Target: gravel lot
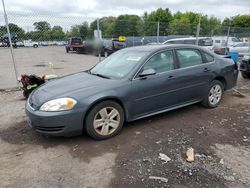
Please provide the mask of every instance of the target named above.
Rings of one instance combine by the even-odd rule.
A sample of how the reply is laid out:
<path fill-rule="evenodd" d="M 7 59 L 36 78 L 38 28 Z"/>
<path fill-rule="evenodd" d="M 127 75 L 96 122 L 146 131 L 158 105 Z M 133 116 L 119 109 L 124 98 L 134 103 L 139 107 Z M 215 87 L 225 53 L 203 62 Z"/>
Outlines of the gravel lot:
<path fill-rule="evenodd" d="M 241 96 L 231 90 L 226 93 L 220 106 L 215 109 L 206 109 L 198 104 L 126 124 L 121 134 L 111 139 L 103 141 L 95 141 L 84 135 L 80 137 L 64 138 L 43 137 L 35 134 L 27 125 L 24 109 L 25 102 L 20 91 L 0 92 L 0 102 L 2 106 L 0 110 L 0 116 L 1 120 L 0 129 L 0 187 L 16 187 L 20 188 L 35 187 L 122 187 L 173 187 L 177 188 L 190 187 L 250 187 L 250 87 L 250 80 L 244 80 L 240 77 L 237 87 L 245 96 Z M 67 54 L 68 60 L 62 64 L 66 67 L 70 67 L 75 71 L 70 65 L 74 63 L 74 67 L 79 67 L 77 63 L 84 68 L 91 65 L 85 63 L 85 58 L 90 58 L 94 61 L 94 57 L 71 54 Z M 194 148 L 195 156 L 195 162 L 187 163 L 185 154 L 188 147 Z M 171 160 L 166 163 L 159 158 L 160 153 L 167 155 Z M 59 55 L 56 64 L 59 68 L 61 58 Z M 79 58 L 74 62 L 69 61 L 70 57 Z M 156 180 L 154 176 L 166 179 Z M 42 48 L 37 50 L 43 51 L 48 49 Z M 18 48 L 17 52 L 24 50 Z M 28 65 L 33 65 L 31 60 Z"/>
<path fill-rule="evenodd" d="M 51 74 L 55 73 L 60 76 L 69 74 L 81 71 L 81 70 L 85 70 L 95 65 L 98 61 L 98 57 L 90 55 L 86 55 L 71 53 L 66 53 L 64 46 L 52 47 L 24 48 L 26 47 L 14 49 L 14 53 L 18 72 L 18 76 L 25 73 L 28 74 L 36 74 L 40 75 L 47 74 Z M 15 75 L 10 52 L 10 48 L 0 48 L 0 58 L 1 56 L 0 65 L 0 78 L 1 82 L 0 85 L 0 89 L 11 88 L 16 87 Z M 53 63 L 54 67 L 54 72 L 49 69 L 49 63 Z"/>

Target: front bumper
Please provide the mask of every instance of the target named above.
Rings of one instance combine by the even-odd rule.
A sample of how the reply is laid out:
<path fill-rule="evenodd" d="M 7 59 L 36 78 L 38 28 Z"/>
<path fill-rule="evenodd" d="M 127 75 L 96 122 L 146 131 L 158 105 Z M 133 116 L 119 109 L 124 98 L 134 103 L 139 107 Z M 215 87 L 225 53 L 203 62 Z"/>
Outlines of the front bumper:
<path fill-rule="evenodd" d="M 85 115 L 82 111 L 78 110 L 72 110 L 57 112 L 43 112 L 38 110 L 34 110 L 27 102 L 26 105 L 26 113 L 28 117 L 28 125 L 36 132 L 43 135 L 54 136 L 65 136 L 65 137 L 81 135 L 83 130 L 83 123 L 84 115 Z"/>

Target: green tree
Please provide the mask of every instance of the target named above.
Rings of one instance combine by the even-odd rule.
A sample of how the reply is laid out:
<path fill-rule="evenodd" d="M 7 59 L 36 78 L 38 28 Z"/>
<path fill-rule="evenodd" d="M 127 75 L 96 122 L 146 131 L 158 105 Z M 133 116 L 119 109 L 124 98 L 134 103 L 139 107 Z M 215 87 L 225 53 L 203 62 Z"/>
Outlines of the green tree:
<path fill-rule="evenodd" d="M 132 15 L 124 14 L 126 15 L 122 15 L 118 16 L 114 23 L 114 28 L 113 37 L 117 37 L 121 35 L 128 36 L 138 36 L 140 34 L 138 26 L 142 23 L 142 19 L 138 16 L 136 15 Z"/>
<path fill-rule="evenodd" d="M 89 36 L 89 27 L 88 22 L 85 22 L 79 25 L 76 25 L 72 26 L 70 30 L 67 34 L 68 37 L 81 37 L 85 39 L 86 38 Z"/>
<path fill-rule="evenodd" d="M 159 8 L 155 11 L 152 11 L 152 12 L 148 14 L 147 12 L 144 13 L 143 18 L 144 23 L 143 30 L 141 33 L 144 33 L 144 35 L 155 35 L 157 34 L 158 22 L 160 22 L 159 25 L 159 34 L 162 35 L 167 35 L 168 33 L 168 29 L 169 25 L 172 20 L 172 15 L 169 9 L 167 8 L 165 9 Z"/>
<path fill-rule="evenodd" d="M 34 26 L 36 31 L 37 31 L 37 36 L 36 34 L 37 38 L 32 40 L 49 40 L 53 39 L 51 37 L 51 27 L 49 23 L 45 21 L 38 21 L 40 22 L 36 22 L 32 25 Z"/>
<path fill-rule="evenodd" d="M 61 26 L 54 26 L 51 31 L 51 38 L 54 40 L 60 40 L 64 39 L 65 35 L 65 32 L 64 34 L 63 30 Z"/>
<path fill-rule="evenodd" d="M 38 21 L 40 22 L 36 22 L 32 25 L 36 28 L 34 29 L 41 32 L 50 31 L 51 29 L 51 27 L 49 23 L 45 21 Z"/>
<path fill-rule="evenodd" d="M 25 35 L 25 31 L 23 29 L 17 25 L 12 23 L 9 23 L 9 25 L 10 33 L 14 33 L 17 34 L 17 35 L 19 39 L 23 39 Z M 0 36 L 5 35 L 7 33 L 7 29 L 6 26 L 0 26 Z"/>
<path fill-rule="evenodd" d="M 116 18 L 111 16 L 109 17 L 103 17 L 99 19 L 99 28 L 102 32 L 102 36 L 105 38 L 112 38 L 114 34 L 114 26 Z M 92 37 L 93 37 L 94 33 L 94 30 L 98 29 L 97 28 L 97 20 L 93 20 L 95 21 L 91 22 L 89 32 L 89 36 Z"/>

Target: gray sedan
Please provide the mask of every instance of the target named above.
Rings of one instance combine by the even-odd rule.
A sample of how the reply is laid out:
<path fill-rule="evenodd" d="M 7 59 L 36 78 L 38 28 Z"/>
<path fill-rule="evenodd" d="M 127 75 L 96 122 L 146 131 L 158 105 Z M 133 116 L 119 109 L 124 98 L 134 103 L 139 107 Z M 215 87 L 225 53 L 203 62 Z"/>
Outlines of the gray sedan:
<path fill-rule="evenodd" d="M 32 93 L 27 101 L 26 108 L 26 112 L 28 116 L 28 124 L 37 132 L 44 135 L 63 136 L 81 135 L 84 130 L 95 139 L 106 139 L 118 134 L 121 130 L 124 123 L 164 112 L 196 103 L 201 102 L 205 107 L 212 108 L 216 107 L 221 101 L 224 91 L 229 89 L 236 85 L 238 73 L 236 66 L 232 60 L 223 58 L 205 49 L 199 47 L 186 45 L 152 45 L 146 46 L 127 48 L 119 51 L 110 56 L 89 70 L 64 77 L 41 86 Z"/>

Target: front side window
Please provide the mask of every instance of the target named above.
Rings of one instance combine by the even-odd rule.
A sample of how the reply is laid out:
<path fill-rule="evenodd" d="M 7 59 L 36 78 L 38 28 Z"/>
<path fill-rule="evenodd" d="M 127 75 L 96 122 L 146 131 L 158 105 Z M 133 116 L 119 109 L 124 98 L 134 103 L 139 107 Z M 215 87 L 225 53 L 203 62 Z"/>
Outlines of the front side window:
<path fill-rule="evenodd" d="M 181 68 L 183 68 L 197 65 L 202 64 L 202 57 L 199 51 L 195 49 L 178 49 L 180 50 L 176 50 L 177 55 L 179 62 L 180 69 Z"/>
<path fill-rule="evenodd" d="M 153 69 L 158 73 L 165 72 L 174 69 L 174 68 L 173 51 L 166 51 L 165 52 L 161 52 L 155 55 L 149 59 L 149 60 L 144 66 L 143 70 Z"/>

